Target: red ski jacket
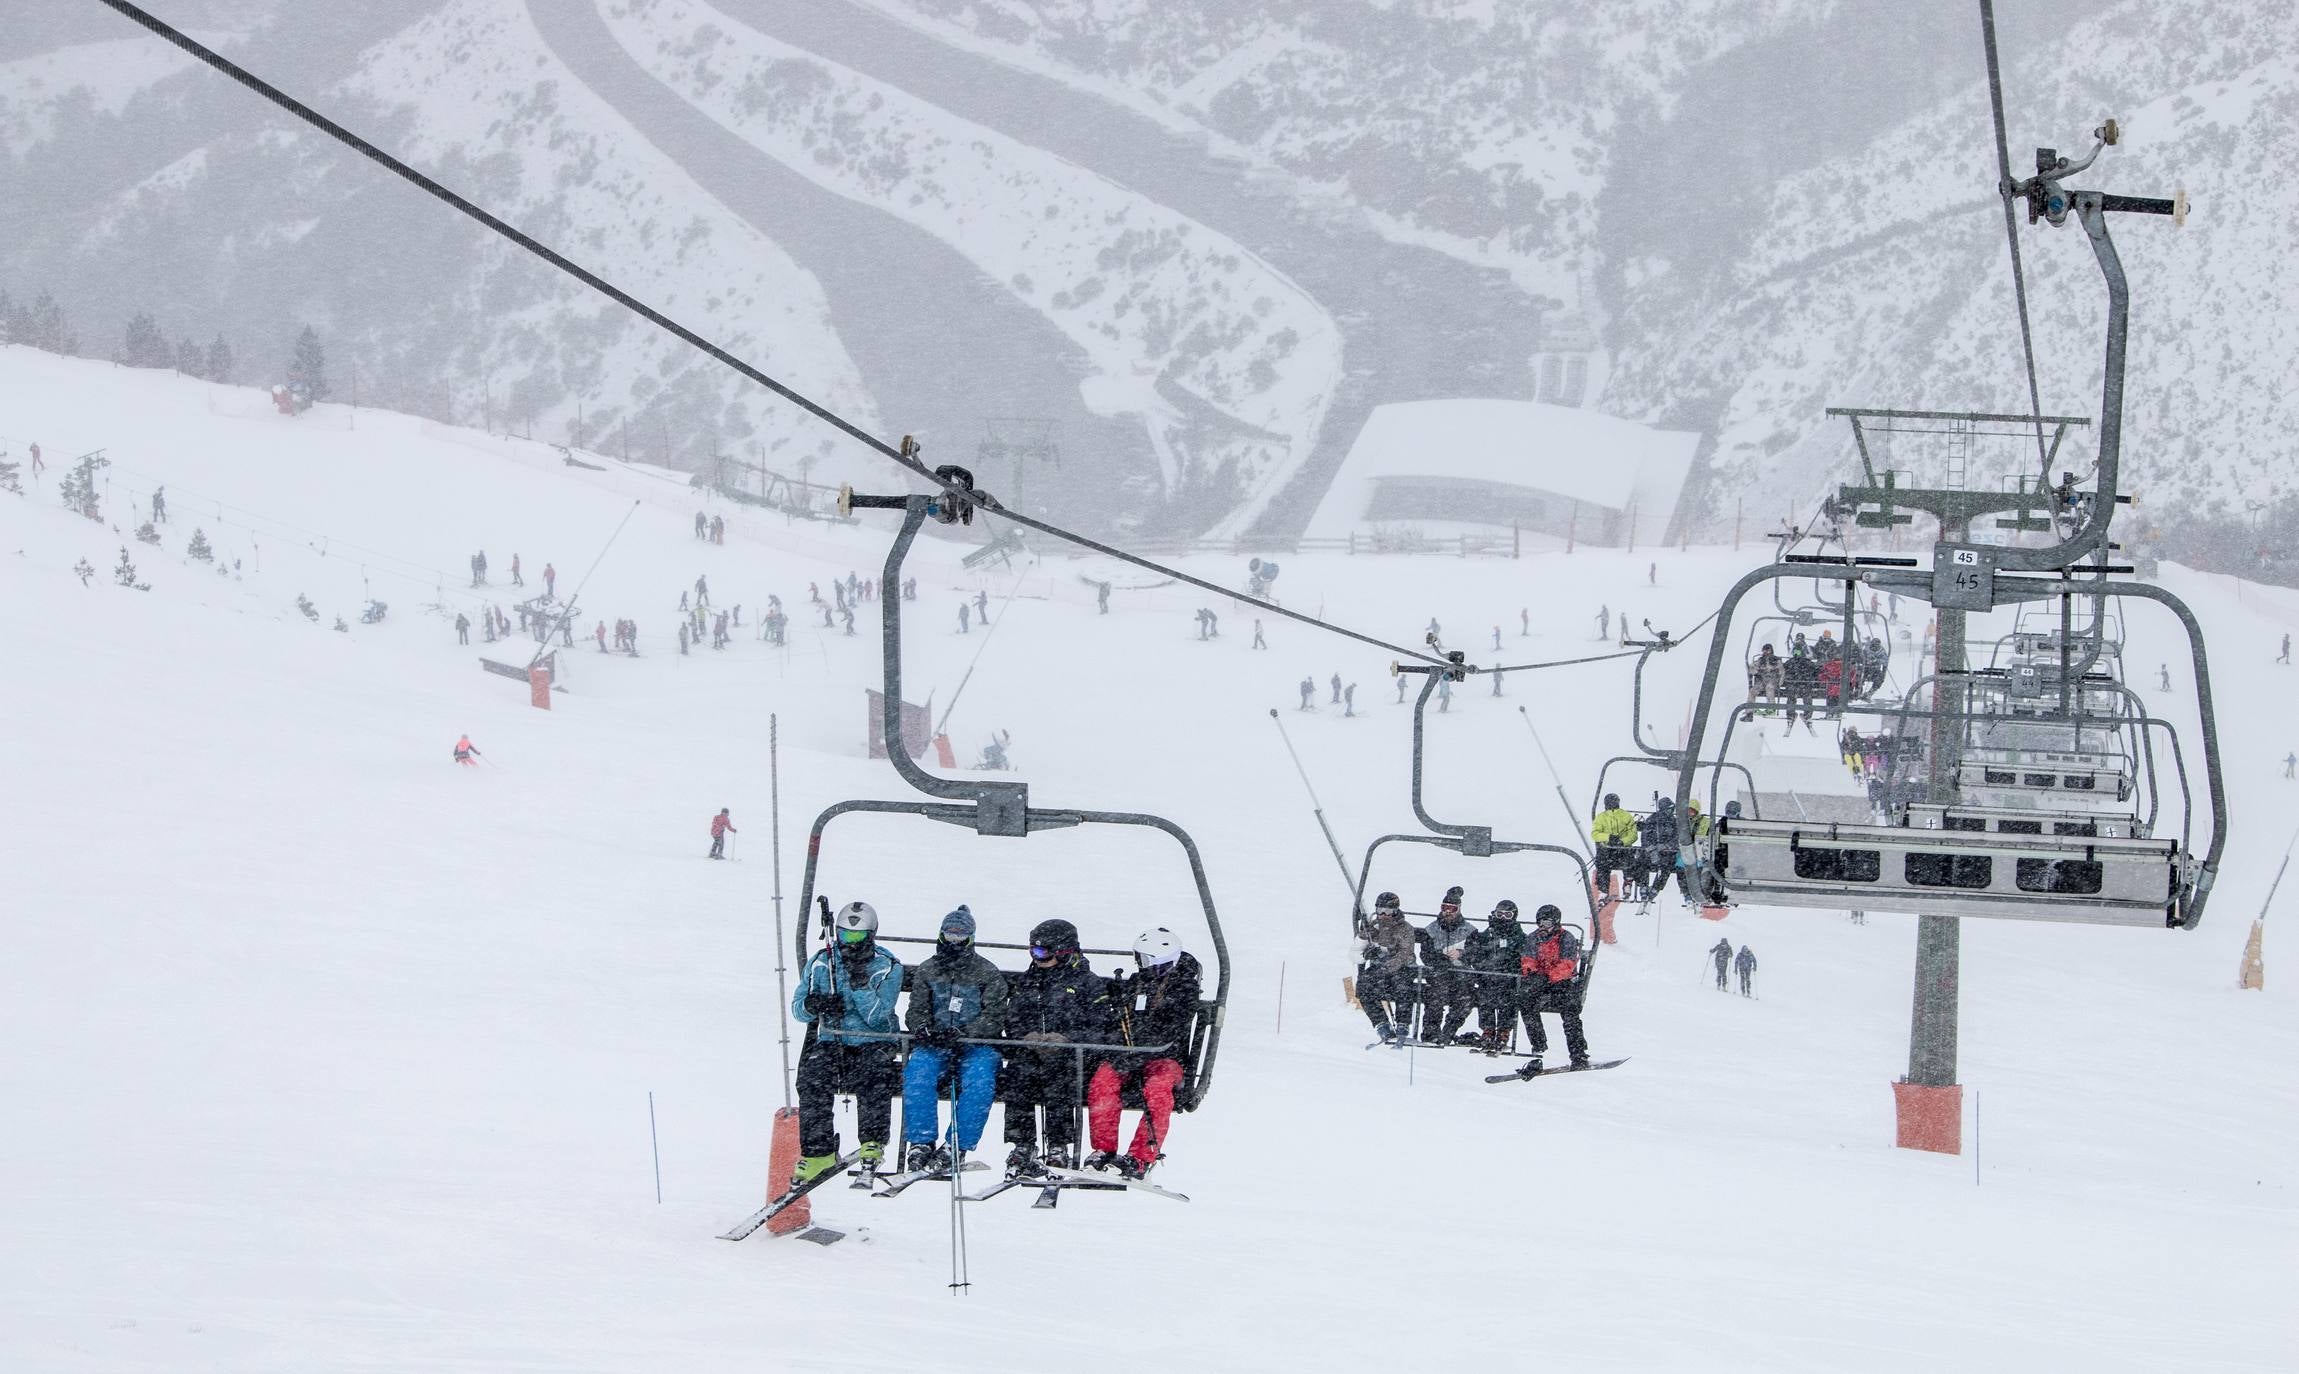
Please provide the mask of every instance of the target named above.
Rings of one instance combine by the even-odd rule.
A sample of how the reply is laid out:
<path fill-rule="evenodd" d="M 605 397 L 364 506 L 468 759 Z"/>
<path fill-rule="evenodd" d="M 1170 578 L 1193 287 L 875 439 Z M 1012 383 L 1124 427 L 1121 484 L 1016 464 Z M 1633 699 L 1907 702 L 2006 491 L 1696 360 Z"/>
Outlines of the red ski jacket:
<path fill-rule="evenodd" d="M 726 815 L 721 814 L 713 817 L 710 827 L 710 832 L 713 838 L 718 838 L 734 828 Z"/>
<path fill-rule="evenodd" d="M 1546 937 L 1536 937 L 1521 960 L 1521 973 L 1526 976 L 1541 976 L 1553 983 L 1562 983 L 1570 980 L 1577 972 L 1579 960 L 1578 940 L 1573 934 L 1560 928 Z"/>

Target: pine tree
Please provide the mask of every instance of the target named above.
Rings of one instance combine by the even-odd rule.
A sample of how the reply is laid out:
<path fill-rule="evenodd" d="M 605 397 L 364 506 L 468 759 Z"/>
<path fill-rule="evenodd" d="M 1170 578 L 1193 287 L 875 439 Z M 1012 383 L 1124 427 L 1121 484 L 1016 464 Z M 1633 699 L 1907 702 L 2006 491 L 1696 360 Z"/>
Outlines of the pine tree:
<path fill-rule="evenodd" d="M 18 494 L 22 492 L 19 475 L 20 464 L 0 460 L 0 490 Z"/>
<path fill-rule="evenodd" d="M 298 609 L 310 620 L 315 623 L 319 620 L 319 613 L 307 595 L 299 592 L 296 604 Z"/>
<path fill-rule="evenodd" d="M 148 520 L 135 532 L 135 537 L 141 542 L 156 546 L 160 544 L 161 537 L 154 523 Z"/>
<path fill-rule="evenodd" d="M 129 318 L 125 328 L 119 361 L 130 367 L 164 367 L 174 362 L 173 352 L 148 311 L 138 311 Z"/>
<path fill-rule="evenodd" d="M 139 582 L 137 569 L 131 561 L 126 546 L 121 546 L 119 553 L 119 560 L 114 570 L 115 578 L 119 585 L 138 590 L 150 590 L 150 584 Z"/>
<path fill-rule="evenodd" d="M 19 332 L 17 308 L 5 290 L 0 290 L 0 346 L 6 346 L 15 342 Z"/>
<path fill-rule="evenodd" d="M 325 370 L 324 348 L 315 331 L 306 325 L 296 339 L 287 377 L 288 388 L 314 403 L 326 399 L 329 393 Z"/>
<path fill-rule="evenodd" d="M 77 354 L 80 341 L 70 329 L 61 307 L 49 292 L 43 290 L 23 315 L 22 341 L 42 350 L 62 354 Z"/>
<path fill-rule="evenodd" d="M 205 363 L 205 350 L 187 335 L 180 338 L 174 348 L 173 366 L 180 374 L 195 378 L 206 378 Z"/>
<path fill-rule="evenodd" d="M 204 534 L 204 530 L 196 527 L 186 550 L 188 556 L 198 561 L 212 561 L 213 551 Z"/>
<path fill-rule="evenodd" d="M 235 362 L 233 351 L 220 333 L 207 347 L 201 375 L 210 381 L 218 383 L 231 383 L 233 377 Z"/>
<path fill-rule="evenodd" d="M 109 465 L 109 460 L 96 453 L 91 453 L 78 460 L 66 474 L 60 486 L 60 494 L 65 505 L 93 521 L 101 521 L 100 503 L 94 480 L 96 472 L 101 468 Z"/>

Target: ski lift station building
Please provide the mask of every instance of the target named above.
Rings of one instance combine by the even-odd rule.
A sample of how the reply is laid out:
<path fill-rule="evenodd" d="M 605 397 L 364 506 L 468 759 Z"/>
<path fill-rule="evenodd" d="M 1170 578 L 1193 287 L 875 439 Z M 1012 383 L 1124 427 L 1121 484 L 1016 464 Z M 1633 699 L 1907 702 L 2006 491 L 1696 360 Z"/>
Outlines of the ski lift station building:
<path fill-rule="evenodd" d="M 1385 404 L 1374 408 L 1305 530 L 1308 540 L 1351 540 L 1353 548 L 1370 538 L 1376 548 L 1448 545 L 1457 540 L 1519 539 L 1528 550 L 1577 544 L 1623 546 L 1662 541 L 1670 528 L 1701 438 L 1697 433 L 1663 430 L 1586 409 L 1531 401 L 1462 398 Z"/>

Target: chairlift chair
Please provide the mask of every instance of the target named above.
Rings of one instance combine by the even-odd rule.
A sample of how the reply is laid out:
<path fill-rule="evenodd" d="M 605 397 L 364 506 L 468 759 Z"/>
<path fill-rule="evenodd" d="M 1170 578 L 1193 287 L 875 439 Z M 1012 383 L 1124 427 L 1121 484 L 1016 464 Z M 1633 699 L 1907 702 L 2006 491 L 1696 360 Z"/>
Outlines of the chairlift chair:
<path fill-rule="evenodd" d="M 2136 731 L 2143 743 L 2128 775 L 2124 763 L 1990 759 L 1984 743 L 1972 746 L 1955 795 L 1897 807 L 1863 821 L 1716 816 L 1707 845 L 1684 836 L 1688 859 L 1737 901 L 1820 909 L 1903 910 L 1931 914 L 2191 928 L 2200 920 L 2224 845 L 2227 822 L 2201 627 L 2179 599 L 2146 583 L 2018 578 L 1998 573 L 1992 595 L 1997 604 L 2075 596 L 2139 597 L 2164 604 L 2187 630 L 2202 717 L 2201 767 L 2211 825 L 2208 848 L 2198 855 L 2191 846 L 2195 806 L 2179 734 L 2170 722 L 2123 709 L 2113 716 L 2086 715 L 2081 693 L 2071 692 L 2072 709 L 2060 709 L 2057 691 L 2019 723 L 2068 732 L 2072 743 Z M 1728 755 L 1732 731 L 1754 708 L 1723 703 L 1725 631 L 1740 600 L 1766 581 L 1813 573 L 1777 563 L 1745 574 L 1725 598 L 1689 737 L 1698 742 L 1722 706 Z M 1987 710 L 1991 698 L 2008 702 L 2014 690 L 2009 674 L 1950 674 L 1957 695 L 1973 692 L 1979 705 L 1949 712 L 1915 709 L 1916 689 L 1898 706 L 1879 710 L 1845 702 L 1844 715 L 1889 715 L 1901 723 L 1949 718 L 1987 730 L 2015 720 L 2014 712 Z M 1832 576 L 1930 602 L 1932 574 L 1899 570 L 1907 560 L 1849 559 Z M 2167 736 L 2183 808 L 2176 835 L 2157 833 L 2152 735 L 2159 730 Z M 1680 808 L 1696 786 L 1698 766 L 1687 761 L 1677 778 Z M 2097 805 L 2103 779 L 2112 779 L 2121 806 Z M 2130 810 L 2135 792 L 2146 795 L 2146 815 Z M 2103 678 L 2119 697 L 2129 690 Z M 1712 804 L 1719 775 L 1710 772 Z"/>
<path fill-rule="evenodd" d="M 1230 986 L 1231 968 L 1223 930 L 1196 843 L 1180 825 L 1155 814 L 1032 806 L 1028 799 L 1028 784 L 1014 781 L 936 777 L 922 770 L 900 746 L 886 751 L 899 777 L 933 801 L 857 799 L 834 803 L 819 813 L 810 830 L 800 897 L 802 911 L 813 911 L 826 830 L 840 817 L 859 813 L 917 817 L 968 829 L 983 837 L 1022 838 L 1041 831 L 1088 826 L 1120 826 L 1154 830 L 1173 838 L 1186 860 L 1210 943 L 1213 991 L 1198 1004 L 1185 1043 L 1174 1048 L 1185 1074 L 1175 1093 L 1174 1110 L 1187 1112 L 1202 1106 L 1210 1088 Z M 994 499 L 973 489 L 972 476 L 960 467 L 943 467 L 936 475 L 967 490 L 966 498 L 940 492 L 929 495 L 872 496 L 841 488 L 837 508 L 840 519 L 859 509 L 900 510 L 904 517 L 884 563 L 881 586 L 894 589 L 902 584 L 902 565 L 918 533 L 929 516 L 943 523 L 970 522 L 975 509 L 995 509 Z M 901 597 L 881 598 L 884 732 L 888 741 L 901 741 Z M 883 943 L 933 945 L 936 937 L 931 929 L 923 935 L 880 933 Z M 811 952 L 811 920 L 801 920 L 795 936 L 798 957 L 803 962 Z M 977 939 L 979 949 L 1027 949 L 1026 945 Z M 1125 1106 L 1141 1108 L 1138 1088 L 1128 1083 Z M 1088 949 L 1084 953 L 1130 955 L 1129 949 Z"/>
<path fill-rule="evenodd" d="M 1392 674 L 1417 673 L 1425 677 L 1413 709 L 1411 802 L 1415 815 L 1428 833 L 1393 833 L 1379 836 L 1367 847 L 1352 894 L 1351 935 L 1363 936 L 1368 924 L 1364 898 L 1375 858 L 1384 847 L 1394 844 L 1427 845 L 1479 860 L 1509 854 L 1540 854 L 1558 857 L 1574 867 L 1586 924 L 1573 927 L 1582 942 L 1582 959 L 1574 977 L 1564 990 L 1554 989 L 1542 1000 L 1543 1011 L 1582 1010 L 1597 957 L 1597 912 L 1588 862 L 1578 849 L 1543 842 L 1498 840 L 1490 826 L 1456 824 L 1436 820 L 1424 806 L 1425 712 L 1442 676 L 1450 674 L 1456 682 L 1465 680 L 1464 653 L 1451 651 L 1452 668 L 1392 663 Z M 1489 918 L 1463 915 L 1473 922 L 1482 923 Z M 1436 913 L 1407 913 L 1432 916 Z"/>

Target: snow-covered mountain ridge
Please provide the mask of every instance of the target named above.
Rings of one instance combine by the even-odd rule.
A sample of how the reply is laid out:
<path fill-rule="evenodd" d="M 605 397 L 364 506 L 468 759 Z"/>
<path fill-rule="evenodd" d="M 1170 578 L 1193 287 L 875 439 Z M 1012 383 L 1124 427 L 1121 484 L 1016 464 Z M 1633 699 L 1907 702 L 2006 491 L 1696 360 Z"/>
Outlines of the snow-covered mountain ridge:
<path fill-rule="evenodd" d="M 1082 524 L 1297 529 L 1372 404 L 1447 395 L 1530 396 L 1535 352 L 1586 335 L 1608 361 L 1600 408 L 1712 434 L 1692 525 L 1803 506 L 1846 462 L 1826 404 L 2017 408 L 2022 402 L 1973 20 L 1863 0 L 1656 0 L 1570 13 L 1444 0 L 1221 6 L 1201 0 L 826 0 L 822 3 L 396 0 L 348 18 L 283 5 L 231 7 L 232 50 L 530 227 L 878 430 L 921 433 L 935 461 L 973 460 L 992 417 L 1052 419 L 1064 462 L 1026 476 L 1033 503 Z M 851 448 L 666 342 L 159 49 L 92 27 L 84 45 L 0 55 L 0 139 L 22 193 L 0 209 L 0 288 L 55 292 L 95 352 L 140 308 L 171 332 L 232 334 L 248 367 L 269 368 L 295 324 L 313 321 L 376 399 L 433 415 L 596 444 L 702 471 L 727 458 L 825 479 L 853 469 Z M 2276 379 L 2291 351 L 2284 195 L 2249 172 L 2289 154 L 2299 85 L 2276 8 L 2044 0 L 2002 6 L 2015 163 L 2037 142 L 2071 150 L 2109 112 L 2130 129 L 2091 180 L 2148 195 L 2186 185 L 2198 209 L 2188 228 L 2118 223 L 2135 302 L 2127 480 L 2155 510 L 2236 510 L 2299 486 L 2272 443 L 2298 419 Z M 2100 289 L 2078 233 L 2028 235 L 2046 409 L 2096 410 Z M 182 0 L 162 14 L 219 29 L 216 7 Z"/>

